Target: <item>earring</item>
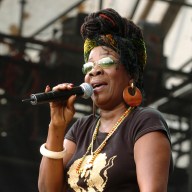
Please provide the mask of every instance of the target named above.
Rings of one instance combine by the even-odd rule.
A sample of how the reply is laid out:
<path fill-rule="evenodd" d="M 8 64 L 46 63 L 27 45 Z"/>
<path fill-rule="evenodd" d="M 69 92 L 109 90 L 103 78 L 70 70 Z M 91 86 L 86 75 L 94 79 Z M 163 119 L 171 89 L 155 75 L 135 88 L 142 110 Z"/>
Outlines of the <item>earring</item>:
<path fill-rule="evenodd" d="M 132 81 L 131 86 L 128 86 L 124 89 L 123 94 L 123 98 L 126 104 L 127 103 L 129 106 L 134 107 L 139 106 L 141 104 L 142 100 L 142 95 L 140 91 L 137 87 L 135 87 L 133 82 Z"/>

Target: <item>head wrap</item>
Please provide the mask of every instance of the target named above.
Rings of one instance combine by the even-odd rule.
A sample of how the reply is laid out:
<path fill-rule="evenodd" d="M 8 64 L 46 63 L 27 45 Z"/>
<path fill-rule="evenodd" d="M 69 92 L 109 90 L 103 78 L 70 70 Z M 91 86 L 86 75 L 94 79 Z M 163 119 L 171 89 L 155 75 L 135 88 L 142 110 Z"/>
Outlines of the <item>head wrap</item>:
<path fill-rule="evenodd" d="M 114 9 L 108 8 L 109 9 L 104 9 L 94 13 L 92 13 L 86 17 L 82 26 L 81 27 L 81 34 L 84 40 L 84 58 L 86 63 L 90 53 L 93 48 L 99 46 L 106 46 L 112 49 L 120 55 L 121 62 L 125 67 L 128 72 L 136 82 L 137 86 L 142 89 L 143 71 L 145 67 L 147 55 L 142 33 L 140 28 L 131 21 L 127 19 L 120 16 Z"/>
<path fill-rule="evenodd" d="M 117 43 L 111 34 L 106 34 L 108 35 L 104 35 L 98 36 L 92 39 L 87 38 L 84 43 L 84 59 L 86 63 L 88 60 L 89 55 L 91 51 L 94 47 L 100 46 L 102 45 L 107 46 L 111 48 L 117 52 Z"/>

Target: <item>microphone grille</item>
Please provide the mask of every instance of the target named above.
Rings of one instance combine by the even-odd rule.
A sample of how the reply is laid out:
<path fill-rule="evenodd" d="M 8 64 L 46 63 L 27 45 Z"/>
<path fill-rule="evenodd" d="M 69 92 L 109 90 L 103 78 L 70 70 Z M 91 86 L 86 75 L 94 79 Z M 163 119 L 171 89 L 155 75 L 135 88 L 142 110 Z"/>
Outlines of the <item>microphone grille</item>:
<path fill-rule="evenodd" d="M 91 96 L 93 93 L 93 89 L 91 85 L 87 83 L 83 83 L 80 85 L 83 90 L 84 94 L 82 97 L 85 99 L 88 99 L 90 96 L 91 98 Z"/>

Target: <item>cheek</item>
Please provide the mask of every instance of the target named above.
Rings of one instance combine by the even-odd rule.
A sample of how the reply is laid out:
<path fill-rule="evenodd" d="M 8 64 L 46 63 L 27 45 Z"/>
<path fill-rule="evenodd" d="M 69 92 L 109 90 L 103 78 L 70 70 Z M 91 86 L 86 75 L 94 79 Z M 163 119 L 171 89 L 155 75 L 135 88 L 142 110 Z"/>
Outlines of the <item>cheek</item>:
<path fill-rule="evenodd" d="M 113 81 L 116 86 L 114 86 L 118 89 L 123 89 L 127 86 L 129 85 L 130 78 L 128 74 L 124 72 L 120 72 L 122 73 L 114 73 L 112 77 Z"/>

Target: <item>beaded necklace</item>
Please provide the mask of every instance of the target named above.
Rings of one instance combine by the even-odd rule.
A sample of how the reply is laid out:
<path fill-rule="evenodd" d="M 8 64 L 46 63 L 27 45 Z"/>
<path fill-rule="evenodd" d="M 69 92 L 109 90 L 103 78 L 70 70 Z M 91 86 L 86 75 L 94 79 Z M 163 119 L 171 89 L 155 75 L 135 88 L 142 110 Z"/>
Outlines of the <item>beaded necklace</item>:
<path fill-rule="evenodd" d="M 99 129 L 100 123 L 100 118 L 97 122 L 92 138 L 90 145 L 88 147 L 86 152 L 81 159 L 77 166 L 76 171 L 79 175 L 80 173 L 82 178 L 86 173 L 87 170 L 92 168 L 93 167 L 93 163 L 95 159 L 97 156 L 105 146 L 107 142 L 109 139 L 117 129 L 118 127 L 122 122 L 129 114 L 133 107 L 129 107 L 118 120 L 113 127 L 104 140 L 93 153 L 93 146 L 94 142 L 96 139 Z M 87 161 L 84 167 L 81 168 L 81 166 L 86 157 L 90 150 L 91 150 L 91 156 Z"/>

